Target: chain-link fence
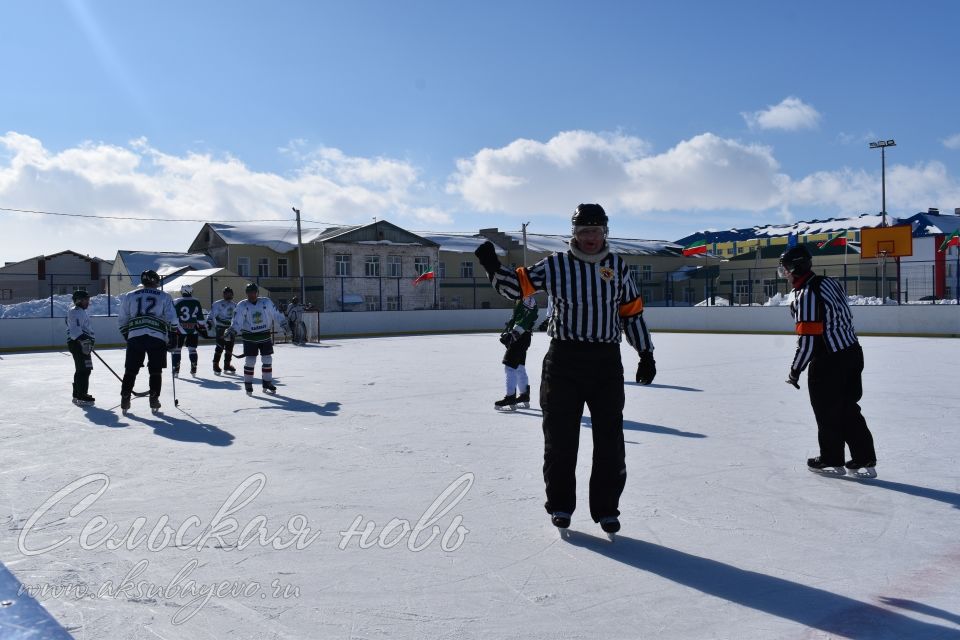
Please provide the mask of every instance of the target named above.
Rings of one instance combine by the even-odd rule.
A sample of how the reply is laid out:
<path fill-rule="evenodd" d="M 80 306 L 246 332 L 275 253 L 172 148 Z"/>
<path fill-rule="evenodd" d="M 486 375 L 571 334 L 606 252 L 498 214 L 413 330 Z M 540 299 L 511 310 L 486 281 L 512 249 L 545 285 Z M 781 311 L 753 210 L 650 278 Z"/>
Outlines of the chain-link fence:
<path fill-rule="evenodd" d="M 189 284 L 205 309 L 222 296 L 223 287 L 232 287 L 237 301 L 242 300 L 247 282 L 257 283 L 261 296 L 270 297 L 283 311 L 295 296 L 310 311 L 325 312 L 409 311 L 413 310 L 510 308 L 513 304 L 495 292 L 486 277 L 458 278 L 433 278 L 415 282 L 414 278 L 380 277 L 307 277 L 303 278 L 245 277 L 233 275 L 198 275 L 190 273 L 162 279 L 161 288 L 177 298 L 183 285 Z M 636 273 L 636 283 L 647 306 L 706 306 L 775 305 L 784 303 L 790 288 L 774 267 L 736 267 L 727 262 L 719 265 L 692 266 L 668 272 L 648 270 Z M 954 259 L 935 261 L 863 262 L 814 265 L 816 272 L 838 279 L 854 303 L 891 303 L 907 304 L 956 301 L 960 283 L 960 270 Z M 0 273 L 0 318 L 64 317 L 72 304 L 71 293 L 81 287 L 91 294 L 90 314 L 116 316 L 120 297 L 140 284 L 128 276 L 106 276 L 92 281 L 76 274 L 45 273 L 41 279 L 36 273 Z"/>

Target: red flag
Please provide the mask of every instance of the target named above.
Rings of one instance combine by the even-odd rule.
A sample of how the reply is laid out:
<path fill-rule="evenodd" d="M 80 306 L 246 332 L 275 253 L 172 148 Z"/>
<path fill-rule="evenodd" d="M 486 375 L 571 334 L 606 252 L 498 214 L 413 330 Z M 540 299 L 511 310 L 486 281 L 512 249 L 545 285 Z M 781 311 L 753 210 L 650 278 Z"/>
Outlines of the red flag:
<path fill-rule="evenodd" d="M 435 275 L 434 271 L 432 269 L 425 272 L 419 276 L 411 283 L 415 286 L 424 281 L 434 279 Z"/>

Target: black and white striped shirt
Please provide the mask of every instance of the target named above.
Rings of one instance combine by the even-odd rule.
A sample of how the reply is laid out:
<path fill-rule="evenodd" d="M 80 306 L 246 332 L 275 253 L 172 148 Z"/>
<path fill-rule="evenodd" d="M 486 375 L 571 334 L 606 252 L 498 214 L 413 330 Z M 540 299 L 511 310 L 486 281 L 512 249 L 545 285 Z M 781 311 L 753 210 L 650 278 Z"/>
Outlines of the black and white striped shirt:
<path fill-rule="evenodd" d="M 793 291 L 790 308 L 795 320 L 798 343 L 796 353 L 791 368 L 801 372 L 809 363 L 815 352 L 824 353 L 834 353 L 857 344 L 858 340 L 855 332 L 846 294 L 838 281 L 829 277 L 813 275 L 800 288 Z"/>
<path fill-rule="evenodd" d="M 653 351 L 653 343 L 642 316 L 643 303 L 624 261 L 616 254 L 608 254 L 596 264 L 579 259 L 570 252 L 552 254 L 529 268 L 523 267 L 512 270 L 502 265 L 492 278 L 492 284 L 500 294 L 514 301 L 538 291 L 544 291 L 552 298 L 553 306 L 548 325 L 548 335 L 558 340 L 620 344 L 622 332 L 629 343 L 640 352 Z"/>

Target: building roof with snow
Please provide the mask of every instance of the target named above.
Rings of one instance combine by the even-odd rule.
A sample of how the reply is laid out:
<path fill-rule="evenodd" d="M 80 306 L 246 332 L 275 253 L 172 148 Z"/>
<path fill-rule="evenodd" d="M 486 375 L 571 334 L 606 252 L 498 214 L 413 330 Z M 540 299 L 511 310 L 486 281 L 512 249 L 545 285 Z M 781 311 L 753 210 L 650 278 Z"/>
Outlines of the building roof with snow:
<path fill-rule="evenodd" d="M 756 227 L 725 230 L 702 230 L 677 240 L 677 244 L 684 246 L 702 240 L 711 243 L 723 243 L 779 237 L 824 234 L 830 234 L 846 230 L 858 230 L 864 227 L 879 227 L 882 223 L 882 216 L 878 214 L 861 214 L 860 216 L 843 218 L 832 218 L 824 220 L 800 221 L 790 224 L 754 226 Z M 888 216 L 890 223 L 897 224 L 896 220 Z"/>

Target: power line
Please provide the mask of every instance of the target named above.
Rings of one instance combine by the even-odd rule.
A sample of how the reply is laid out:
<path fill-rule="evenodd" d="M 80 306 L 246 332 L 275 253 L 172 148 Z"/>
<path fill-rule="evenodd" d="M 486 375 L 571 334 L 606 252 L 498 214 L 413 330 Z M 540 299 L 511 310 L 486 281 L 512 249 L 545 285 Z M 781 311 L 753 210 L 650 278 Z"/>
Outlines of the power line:
<path fill-rule="evenodd" d="M 209 220 L 195 219 L 118 216 L 55 212 L 35 210 L 31 210 L 0 207 L 0 211 L 5 211 L 17 213 L 24 213 L 55 216 L 85 218 L 142 221 L 179 222 L 204 223 L 212 222 L 215 223 L 245 223 L 268 222 L 292 222 L 290 218 L 248 220 Z"/>

